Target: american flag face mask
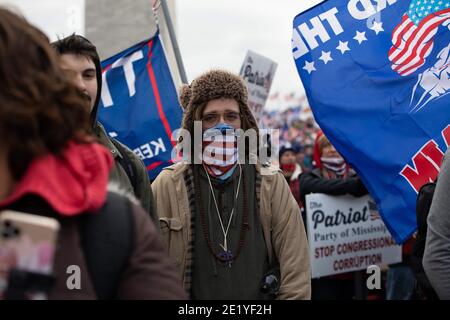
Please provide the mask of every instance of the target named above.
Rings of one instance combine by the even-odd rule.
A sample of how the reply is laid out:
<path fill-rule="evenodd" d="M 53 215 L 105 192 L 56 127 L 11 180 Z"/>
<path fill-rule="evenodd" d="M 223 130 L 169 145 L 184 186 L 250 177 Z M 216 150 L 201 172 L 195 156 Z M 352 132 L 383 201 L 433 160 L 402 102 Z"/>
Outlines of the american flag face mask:
<path fill-rule="evenodd" d="M 235 130 L 231 125 L 221 123 L 211 128 L 204 131 L 203 136 L 203 165 L 209 174 L 217 178 L 228 177 L 236 165 L 238 157 L 237 140 Z"/>

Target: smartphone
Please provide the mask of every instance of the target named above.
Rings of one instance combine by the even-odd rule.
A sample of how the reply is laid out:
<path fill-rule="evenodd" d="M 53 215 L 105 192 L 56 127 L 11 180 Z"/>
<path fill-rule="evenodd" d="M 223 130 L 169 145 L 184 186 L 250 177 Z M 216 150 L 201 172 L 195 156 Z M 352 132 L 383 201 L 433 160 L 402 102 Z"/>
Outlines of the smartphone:
<path fill-rule="evenodd" d="M 52 275 L 56 247 L 60 225 L 58 221 L 53 218 L 30 214 L 16 211 L 7 210 L 0 212 L 0 297 L 8 285 L 9 270 L 13 269 L 23 271 L 47 275 Z"/>

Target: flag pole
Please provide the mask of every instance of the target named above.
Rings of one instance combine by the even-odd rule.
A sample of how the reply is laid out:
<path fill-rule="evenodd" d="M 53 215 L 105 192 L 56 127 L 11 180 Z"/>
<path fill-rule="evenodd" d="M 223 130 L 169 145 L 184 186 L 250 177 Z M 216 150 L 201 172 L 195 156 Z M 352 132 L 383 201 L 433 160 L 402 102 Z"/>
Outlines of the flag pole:
<path fill-rule="evenodd" d="M 177 65 L 179 70 L 181 81 L 186 84 L 188 83 L 187 77 L 186 74 L 180 52 L 178 44 L 176 38 L 168 6 L 165 0 L 160 0 L 161 6 L 162 4 L 162 9 L 167 27 L 174 52 L 175 57 Z"/>

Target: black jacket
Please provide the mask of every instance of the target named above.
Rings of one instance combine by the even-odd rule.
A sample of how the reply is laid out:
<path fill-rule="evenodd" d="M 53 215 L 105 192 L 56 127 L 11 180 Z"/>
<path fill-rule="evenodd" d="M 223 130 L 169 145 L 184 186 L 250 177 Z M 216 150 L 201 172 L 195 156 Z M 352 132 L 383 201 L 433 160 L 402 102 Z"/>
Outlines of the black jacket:
<path fill-rule="evenodd" d="M 305 172 L 300 175 L 300 190 L 303 204 L 305 201 L 305 195 L 312 193 L 322 193 L 330 195 L 341 195 L 350 194 L 359 197 L 369 193 L 358 176 L 352 176 L 345 179 L 327 179 L 323 177 L 320 169 L 315 169 L 309 172 Z"/>

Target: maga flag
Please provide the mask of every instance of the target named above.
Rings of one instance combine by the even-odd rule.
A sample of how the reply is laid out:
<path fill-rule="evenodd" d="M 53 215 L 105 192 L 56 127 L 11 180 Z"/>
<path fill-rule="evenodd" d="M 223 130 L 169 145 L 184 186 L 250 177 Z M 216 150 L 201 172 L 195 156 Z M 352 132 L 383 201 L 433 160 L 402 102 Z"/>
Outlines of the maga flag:
<path fill-rule="evenodd" d="M 296 65 L 316 120 L 335 147 L 356 170 L 376 201 L 383 220 L 397 241 L 402 242 L 409 238 L 416 229 L 415 208 L 417 193 L 423 184 L 432 181 L 437 177 L 443 155 L 450 141 L 450 96 L 446 95 L 450 92 L 450 1 L 438 0 L 415 0 L 411 1 L 389 0 L 329 0 L 295 17 L 293 25 L 292 50 Z"/>
<path fill-rule="evenodd" d="M 171 139 L 173 130 L 178 129 L 181 124 L 182 112 L 172 78 L 158 34 L 152 38 L 141 42 L 102 62 L 103 74 L 103 83 L 98 116 L 100 121 L 104 126 L 109 135 L 115 138 L 129 147 L 142 159 L 147 167 L 150 179 L 154 180 L 163 167 L 171 164 L 171 155 L 172 149 L 175 144 Z"/>

